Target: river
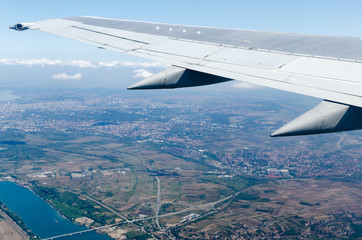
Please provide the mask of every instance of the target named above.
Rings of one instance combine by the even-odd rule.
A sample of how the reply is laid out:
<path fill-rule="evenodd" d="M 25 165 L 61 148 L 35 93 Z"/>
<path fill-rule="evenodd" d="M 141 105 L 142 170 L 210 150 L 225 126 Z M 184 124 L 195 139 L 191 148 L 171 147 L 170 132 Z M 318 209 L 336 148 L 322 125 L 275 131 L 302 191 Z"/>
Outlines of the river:
<path fill-rule="evenodd" d="M 67 233 L 75 232 L 87 229 L 85 227 L 77 225 L 66 219 L 47 203 L 38 196 L 28 189 L 17 185 L 16 183 L 10 182 L 0 182 L 0 201 L 4 203 L 8 208 L 14 212 L 23 220 L 30 230 L 35 234 L 41 238 L 46 238 Z M 66 239 L 77 240 L 110 240 L 111 238 L 105 235 L 97 234 L 96 231 L 79 236 L 69 237 Z"/>

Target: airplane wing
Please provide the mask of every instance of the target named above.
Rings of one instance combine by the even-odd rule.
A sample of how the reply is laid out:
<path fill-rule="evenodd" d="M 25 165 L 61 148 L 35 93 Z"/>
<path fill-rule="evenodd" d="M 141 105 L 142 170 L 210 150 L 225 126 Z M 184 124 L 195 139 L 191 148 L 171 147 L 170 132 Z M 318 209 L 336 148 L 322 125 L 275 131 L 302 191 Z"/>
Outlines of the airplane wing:
<path fill-rule="evenodd" d="M 68 18 L 54 19 L 31 23 L 23 23 L 17 24 L 10 28 L 20 31 L 32 29 L 50 33 L 90 44 L 100 48 L 108 49 L 170 64 L 170 67 L 128 88 L 129 89 L 148 89 L 171 88 L 198 86 L 234 80 L 242 81 L 323 99 L 322 103 L 289 123 L 275 132 L 270 136 L 284 136 L 314 134 L 362 129 L 362 38 L 351 37 L 323 36 L 214 28 L 121 20 L 92 17 L 72 17 Z"/>

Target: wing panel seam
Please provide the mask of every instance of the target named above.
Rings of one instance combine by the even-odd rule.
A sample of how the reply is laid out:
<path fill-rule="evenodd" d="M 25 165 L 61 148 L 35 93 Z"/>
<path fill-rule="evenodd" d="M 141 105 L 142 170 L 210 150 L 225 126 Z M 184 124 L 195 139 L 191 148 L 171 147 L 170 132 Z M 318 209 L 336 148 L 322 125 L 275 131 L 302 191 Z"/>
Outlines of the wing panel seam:
<path fill-rule="evenodd" d="M 205 57 L 201 58 L 197 58 L 178 54 L 174 54 L 160 51 L 146 49 L 142 48 L 148 52 L 150 52 L 164 54 L 172 56 L 176 56 L 185 57 L 192 59 L 199 60 L 203 60 L 212 63 L 218 63 L 236 66 L 239 66 L 252 69 L 256 69 L 260 70 L 261 68 L 249 66 L 242 65 L 234 63 L 229 63 L 218 61 L 205 59 Z M 311 75 L 304 74 L 300 73 L 296 73 L 285 71 L 281 69 L 277 70 L 274 71 L 283 74 L 292 74 L 296 76 L 300 76 L 316 78 L 322 79 L 335 81 L 338 82 L 344 82 L 354 84 L 362 84 L 359 82 L 347 80 L 343 80 L 343 81 L 339 79 L 326 77 Z M 268 69 L 263 69 L 261 70 L 268 71 L 272 71 L 274 70 Z M 212 53 L 208 55 L 212 55 L 214 53 Z M 283 65 L 287 65 L 289 63 L 287 63 Z M 200 64 L 195 64 L 198 65 Z M 238 72 L 233 72 L 236 73 Z"/>
<path fill-rule="evenodd" d="M 292 83 L 285 81 L 274 79 L 269 78 L 255 75 L 244 73 L 237 72 L 229 70 L 227 71 L 231 72 L 235 74 L 238 74 L 246 76 L 251 77 L 262 79 L 273 82 L 278 82 L 284 84 L 295 85 L 304 87 L 308 88 L 312 88 L 311 86 L 305 85 L 298 83 Z M 361 98 L 361 96 L 353 94 L 346 93 L 337 91 L 322 89 L 324 88 L 312 87 L 315 89 L 326 91 L 339 94 L 346 95 L 354 97 Z M 219 68 L 211 67 L 207 67 L 207 65 L 206 68 L 216 69 L 214 70 L 224 71 L 223 69 Z M 201 67 L 205 67 L 205 66 L 201 66 Z M 201 65 L 196 65 L 199 66 Z"/>
<path fill-rule="evenodd" d="M 108 36 L 121 39 L 130 41 L 143 44 L 148 45 L 149 45 L 149 43 L 133 39 L 124 37 L 122 37 L 115 35 L 101 32 L 89 29 L 76 26 L 72 25 L 71 26 L 71 27 L 86 31 L 87 31 L 99 34 Z"/>

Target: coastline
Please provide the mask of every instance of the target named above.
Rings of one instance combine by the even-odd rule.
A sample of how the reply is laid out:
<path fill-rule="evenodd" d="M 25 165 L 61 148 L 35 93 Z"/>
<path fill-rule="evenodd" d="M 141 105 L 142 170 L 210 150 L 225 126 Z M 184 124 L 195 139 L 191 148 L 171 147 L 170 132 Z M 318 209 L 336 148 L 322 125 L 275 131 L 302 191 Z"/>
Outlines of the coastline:
<path fill-rule="evenodd" d="M 39 194 L 37 192 L 34 188 L 36 188 L 37 187 L 23 180 L 21 181 L 13 178 L 5 179 L 1 179 L 0 177 L 0 182 L 11 182 L 16 184 L 17 186 L 28 189 L 30 191 L 41 199 L 46 203 L 54 210 L 63 218 L 67 220 L 73 224 L 84 227 L 88 229 L 94 229 L 95 227 L 93 226 L 87 227 L 77 222 L 63 214 L 61 210 L 56 208 L 51 201 L 49 201 L 45 198 Z M 24 227 L 16 223 L 15 221 L 12 221 L 13 226 L 14 224 L 26 234 L 26 237 L 21 238 L 22 240 L 24 239 L 29 240 L 36 239 L 40 239 L 35 235 L 33 235 L 32 231 L 31 231 L 24 222 Z M 19 218 L 19 220 L 24 221 L 14 213 L 9 209 L 8 209 L 6 205 L 2 203 L 1 205 L 4 206 L 6 211 L 10 211 L 11 213 L 10 215 L 14 214 L 16 218 Z M 110 238 L 110 239 L 114 239 L 110 236 L 110 234 L 96 230 L 95 232 L 98 234 L 106 236 Z M 11 240 L 14 238 L 2 238 L 2 236 L 0 233 L 0 240 Z M 3 211 L 10 220 L 12 218 L 11 217 Z M 1 220 L 1 213 L 0 215 L 0 222 Z M 2 211 L 1 207 L 0 211 Z"/>
<path fill-rule="evenodd" d="M 55 209 L 55 205 L 54 207 L 53 204 L 46 199 L 41 196 L 34 191 L 31 187 L 27 186 L 24 186 L 28 189 L 44 201 L 59 214 L 64 218 L 72 222 L 78 224 L 76 225 L 80 225 L 75 222 L 75 221 L 72 220 L 67 217 L 56 208 Z M 19 183 L 18 185 L 20 186 Z"/>
<path fill-rule="evenodd" d="M 28 186 L 24 186 L 27 188 L 44 201 L 59 214 L 64 218 L 76 225 L 84 227 L 88 229 L 92 229 L 96 228 L 94 226 L 88 227 L 85 226 L 75 221 L 73 220 L 75 219 L 71 219 L 63 214 L 63 213 L 54 206 L 52 202 L 48 201 L 47 199 L 43 197 L 30 187 L 32 185 L 26 185 Z M 113 239 L 109 234 L 103 233 L 96 230 L 97 233 L 103 235 L 105 235 Z"/>
<path fill-rule="evenodd" d="M 8 208 L 5 204 L 0 201 L 0 240 L 30 240 L 41 239 L 35 235 L 28 227 L 22 219 L 14 212 Z M 47 204 L 52 210 L 50 211 L 55 211 L 58 216 L 57 218 L 62 218 L 71 224 L 84 227 L 87 229 L 91 229 L 93 228 L 88 228 L 68 218 L 59 210 L 48 201 L 37 194 L 35 189 L 33 189 L 33 185 L 29 183 L 24 183 L 24 181 L 20 182 L 15 180 L 11 181 L 0 181 L 3 182 L 9 182 L 13 183 L 22 188 L 28 190 Z M 95 233 L 103 235 L 110 237 L 108 234 L 100 233 L 96 230 Z M 3 212 L 6 217 L 2 217 L 1 212 Z M 70 230 L 69 233 L 73 232 L 78 230 Z M 4 233 L 9 234 L 6 238 Z M 20 233 L 23 233 L 20 238 Z"/>

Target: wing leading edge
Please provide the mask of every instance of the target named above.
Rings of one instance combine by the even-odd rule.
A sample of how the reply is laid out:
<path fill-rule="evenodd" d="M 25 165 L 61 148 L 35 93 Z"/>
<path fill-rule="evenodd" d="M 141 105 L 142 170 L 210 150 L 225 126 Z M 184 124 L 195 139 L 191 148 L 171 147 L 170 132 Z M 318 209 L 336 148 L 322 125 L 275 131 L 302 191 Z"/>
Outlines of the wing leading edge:
<path fill-rule="evenodd" d="M 55 19 L 26 24 L 17 24 L 10 28 L 19 31 L 33 29 L 84 42 L 95 46 L 170 64 L 169 68 L 145 80 L 128 88 L 131 89 L 173 88 L 199 86 L 233 80 L 243 81 L 324 99 L 320 105 L 276 131 L 270 136 L 284 136 L 313 134 L 362 129 L 362 39 L 349 37 L 321 36 L 223 29 L 164 24 L 100 18 L 94 17 L 71 17 L 73 18 Z"/>

